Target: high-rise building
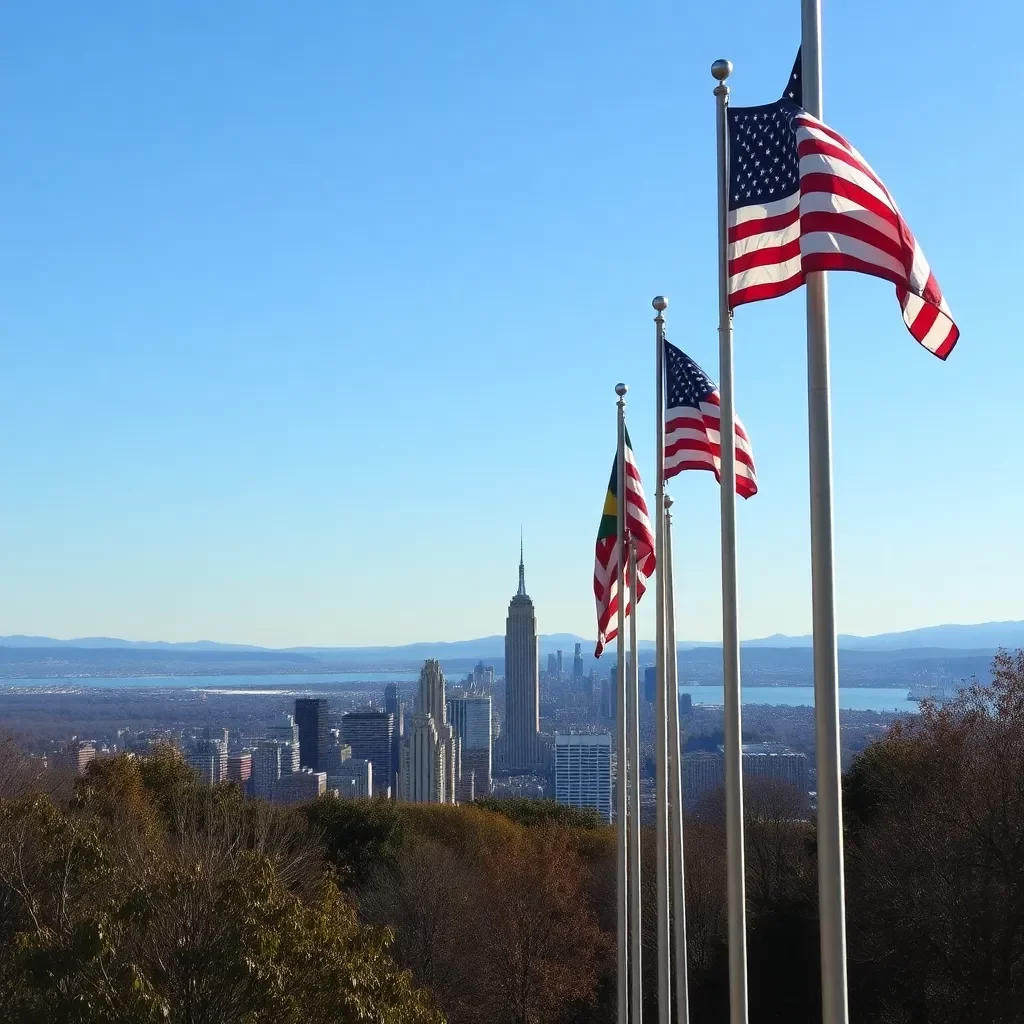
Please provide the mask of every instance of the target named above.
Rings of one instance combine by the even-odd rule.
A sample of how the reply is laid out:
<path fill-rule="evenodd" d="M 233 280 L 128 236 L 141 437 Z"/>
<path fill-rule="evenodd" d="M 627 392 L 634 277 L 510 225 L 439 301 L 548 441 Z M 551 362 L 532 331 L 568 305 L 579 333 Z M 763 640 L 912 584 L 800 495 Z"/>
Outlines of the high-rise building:
<path fill-rule="evenodd" d="M 448 700 L 448 719 L 459 741 L 461 757 L 461 771 L 464 780 L 471 771 L 474 775 L 474 797 L 490 794 L 492 783 L 492 700 L 490 695 L 471 695 Z"/>
<path fill-rule="evenodd" d="M 252 773 L 252 764 L 253 756 L 251 751 L 246 750 L 228 754 L 226 780 L 241 783 L 244 787 Z"/>
<path fill-rule="evenodd" d="M 563 672 L 563 654 L 562 650 L 556 650 L 556 676 L 561 679 Z"/>
<path fill-rule="evenodd" d="M 606 822 L 611 822 L 612 804 L 611 764 L 611 733 L 576 735 L 556 734 L 554 751 L 555 785 L 555 799 L 557 803 L 582 808 L 594 808 Z"/>
<path fill-rule="evenodd" d="M 807 756 L 780 743 L 763 742 L 742 744 L 742 763 L 744 776 L 769 779 L 788 784 L 804 795 L 808 793 Z"/>
<path fill-rule="evenodd" d="M 321 771 L 321 761 L 328 745 L 328 710 L 326 698 L 298 698 L 295 702 L 295 720 L 298 725 L 300 762 L 301 767 L 317 772 Z"/>
<path fill-rule="evenodd" d="M 445 695 L 446 682 L 438 660 L 428 659 L 421 670 L 418 690 L 417 713 L 412 716 L 402 748 L 399 795 L 403 801 L 455 803 L 459 789 L 461 772 L 460 741 L 448 721 Z"/>
<path fill-rule="evenodd" d="M 402 738 L 404 737 L 404 707 L 400 699 L 399 686 L 395 683 L 390 683 L 385 686 L 385 711 L 393 715 L 392 750 L 392 756 L 390 772 L 388 780 L 392 794 L 397 797 Z"/>
<path fill-rule="evenodd" d="M 554 678 L 556 674 L 556 667 L 557 665 L 555 653 L 548 653 L 547 660 L 547 674 L 549 678 Z"/>
<path fill-rule="evenodd" d="M 493 686 L 494 680 L 494 666 L 485 666 L 481 660 L 475 667 L 473 671 L 473 682 L 479 688 L 485 689 L 489 691 Z"/>
<path fill-rule="evenodd" d="M 373 767 L 370 761 L 359 759 L 349 759 L 341 763 L 338 768 L 327 775 L 327 783 L 328 789 L 335 790 L 341 798 L 369 798 L 373 796 Z"/>
<path fill-rule="evenodd" d="M 526 592 L 524 563 L 521 549 L 518 591 L 510 602 L 506 626 L 505 649 L 505 722 L 503 730 L 504 766 L 513 769 L 529 769 L 536 763 L 538 755 L 539 713 L 539 672 L 537 626 L 533 602 Z"/>
<path fill-rule="evenodd" d="M 298 771 L 301 765 L 299 729 L 293 716 L 285 713 L 278 716 L 270 721 L 265 730 L 267 738 L 272 739 L 288 745 L 288 749 L 282 751 L 282 761 L 281 770 L 285 773 Z"/>
<path fill-rule="evenodd" d="M 374 776 L 378 780 L 377 796 L 389 796 L 391 767 L 393 754 L 394 717 L 388 711 L 349 712 L 343 716 L 341 722 L 342 741 L 351 748 L 351 758 L 365 761 L 372 763 Z"/>
<path fill-rule="evenodd" d="M 281 745 L 277 740 L 263 739 L 258 741 L 252 756 L 251 788 L 253 796 L 267 800 L 273 797 L 274 788 L 281 776 Z"/>
<path fill-rule="evenodd" d="M 47 762 L 50 768 L 65 773 L 77 776 L 84 774 L 89 764 L 97 758 L 97 751 L 95 745 L 90 742 L 80 742 L 71 744 L 63 750 L 59 751 L 48 757 Z"/>
<path fill-rule="evenodd" d="M 327 777 L 325 772 L 315 772 L 309 769 L 303 769 L 298 772 L 284 773 L 274 785 L 272 798 L 274 803 L 285 804 L 294 804 L 313 800 L 326 792 L 327 784 Z"/>
<path fill-rule="evenodd" d="M 575 643 L 573 665 L 573 674 L 572 679 L 575 687 L 579 687 L 583 680 L 583 670 L 582 647 L 581 643 Z"/>
<path fill-rule="evenodd" d="M 644 681 L 643 692 L 644 700 L 650 704 L 654 704 L 657 696 L 657 671 L 656 666 L 649 666 L 644 669 Z"/>
<path fill-rule="evenodd" d="M 226 736 L 228 730 L 224 730 L 221 738 L 195 740 L 185 756 L 188 763 L 200 776 L 204 784 L 211 785 L 225 780 L 227 776 L 228 756 Z"/>
<path fill-rule="evenodd" d="M 443 752 L 432 715 L 417 712 L 411 716 L 403 745 L 399 796 L 402 801 L 416 803 L 441 803 L 444 790 Z"/>
<path fill-rule="evenodd" d="M 219 754 L 208 745 L 206 741 L 202 741 L 202 745 L 197 745 L 185 753 L 185 759 L 187 763 L 198 775 L 201 783 L 205 785 L 211 785 L 218 781 L 219 765 Z"/>

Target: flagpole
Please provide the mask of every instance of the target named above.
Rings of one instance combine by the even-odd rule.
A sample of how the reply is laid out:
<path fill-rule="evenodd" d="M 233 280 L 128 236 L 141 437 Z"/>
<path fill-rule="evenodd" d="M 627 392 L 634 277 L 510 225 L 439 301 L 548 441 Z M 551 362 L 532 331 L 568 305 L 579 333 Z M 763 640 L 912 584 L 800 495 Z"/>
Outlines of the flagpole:
<path fill-rule="evenodd" d="M 721 528 L 725 765 L 730 1014 L 730 1024 L 747 1024 L 747 998 L 742 770 L 740 678 L 737 593 L 735 425 L 733 382 L 733 330 L 728 298 L 728 131 L 727 118 L 729 87 L 724 83 L 732 71 L 732 63 L 719 59 L 712 64 L 712 76 L 719 82 L 714 91 L 717 102 L 719 250 L 720 430 L 721 469 Z"/>
<path fill-rule="evenodd" d="M 675 618 L 674 577 L 672 550 L 672 497 L 664 495 L 664 560 L 658 571 L 662 572 L 666 591 L 665 649 L 667 658 L 666 693 L 668 700 L 668 771 L 671 807 L 670 835 L 671 867 L 670 889 L 673 893 L 673 926 L 672 943 L 676 1014 L 676 1024 L 689 1024 L 687 944 L 686 939 L 685 892 L 681 761 L 682 757 L 679 712 Z"/>
<path fill-rule="evenodd" d="M 631 946 L 630 950 L 631 982 L 631 1024 L 640 1024 L 642 1017 L 643 990 L 642 985 L 642 923 L 640 849 L 640 776 L 638 654 L 637 633 L 637 562 L 635 541 L 629 540 L 630 666 L 628 685 L 630 762 L 629 767 L 630 820 L 629 824 L 630 862 L 629 866 Z M 622 505 L 625 516 L 625 491 L 623 491 Z"/>
<path fill-rule="evenodd" d="M 664 510 L 665 391 L 664 378 L 664 313 L 669 301 L 663 296 L 657 296 L 651 301 L 656 313 L 656 415 L 656 532 L 657 568 L 655 572 L 656 604 L 656 716 L 655 739 L 656 788 L 656 858 L 658 987 L 659 1024 L 671 1024 L 670 987 L 671 962 L 669 909 L 670 901 L 669 856 L 667 762 L 668 752 L 666 713 L 666 620 L 665 597 L 668 584 L 663 567 L 665 547 Z"/>
<path fill-rule="evenodd" d="M 838 663 L 835 607 L 828 306 L 826 273 L 813 271 L 806 276 L 808 406 L 813 644 L 817 762 L 817 827 L 822 1007 L 824 1024 L 848 1024 L 842 798 L 838 706 Z M 802 69 L 803 107 L 812 115 L 822 119 L 820 0 L 802 0 Z"/>
<path fill-rule="evenodd" d="M 629 1015 L 628 990 L 628 937 L 627 798 L 627 736 L 625 650 L 625 567 L 623 557 L 625 547 L 625 398 L 628 388 L 623 382 L 614 387 L 618 397 L 616 479 L 617 533 L 616 537 L 617 609 L 617 675 L 616 684 L 617 706 L 617 778 L 616 801 L 617 825 L 617 929 L 618 949 L 617 972 L 617 1024 L 627 1024 Z"/>

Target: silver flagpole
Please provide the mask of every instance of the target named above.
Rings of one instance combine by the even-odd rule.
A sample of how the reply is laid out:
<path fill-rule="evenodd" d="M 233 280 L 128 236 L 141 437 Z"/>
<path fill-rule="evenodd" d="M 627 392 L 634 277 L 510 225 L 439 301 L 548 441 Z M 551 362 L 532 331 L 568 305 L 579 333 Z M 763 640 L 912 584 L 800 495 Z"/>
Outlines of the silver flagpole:
<path fill-rule="evenodd" d="M 642 1017 L 643 992 L 642 985 L 642 922 L 640 850 L 640 791 L 639 712 L 637 622 L 637 573 L 636 544 L 629 541 L 629 596 L 631 605 L 630 624 L 630 669 L 628 685 L 630 755 L 629 759 L 630 829 L 630 863 L 629 867 L 631 944 L 630 953 L 631 979 L 631 1024 L 640 1024 Z"/>
<path fill-rule="evenodd" d="M 728 298 L 728 133 L 727 117 L 729 88 L 725 83 L 732 71 L 731 61 L 719 60 L 712 64 L 712 75 L 719 83 L 714 90 L 717 102 L 719 254 L 720 428 L 721 467 L 721 528 L 725 765 L 730 1013 L 730 1024 L 747 1024 L 747 1002 L 741 726 L 740 663 L 738 625 L 735 481 L 735 421 L 733 383 L 733 330 Z"/>
<path fill-rule="evenodd" d="M 675 988 L 676 1024 L 689 1024 L 687 947 L 686 936 L 682 785 L 681 770 L 681 745 L 678 692 L 673 560 L 672 553 L 672 497 L 665 494 L 664 551 L 664 568 L 658 567 L 663 572 L 667 595 L 666 608 L 666 653 L 668 669 L 666 676 L 666 692 L 669 703 L 668 709 L 669 793 L 671 804 L 670 837 L 671 863 L 671 890 L 673 894 L 673 929 L 672 942 Z"/>
<path fill-rule="evenodd" d="M 817 762 L 817 816 L 821 975 L 824 1024 L 844 1024 L 848 1021 L 842 800 L 838 705 L 838 664 L 835 613 L 829 346 L 827 279 L 824 271 L 807 274 L 807 349 L 813 644 Z M 802 0 L 802 83 L 804 108 L 815 117 L 822 118 L 820 0 Z"/>
<path fill-rule="evenodd" d="M 658 992 L 659 1024 L 671 1024 L 670 989 L 671 985 L 670 912 L 668 817 L 666 695 L 665 598 L 667 585 L 665 570 L 664 494 L 665 402 L 664 365 L 664 312 L 669 302 L 664 296 L 657 296 L 651 301 L 656 313 L 656 406 L 656 532 L 657 566 L 655 574 L 656 602 L 656 680 L 657 684 L 655 743 L 656 785 L 656 840 Z"/>
<path fill-rule="evenodd" d="M 625 568 L 623 556 L 625 552 L 625 397 L 628 387 L 620 382 L 615 388 L 618 399 L 616 480 L 617 530 L 616 548 L 618 613 L 617 618 L 617 677 L 616 684 L 617 706 L 617 789 L 616 794 L 617 830 L 617 918 L 618 934 L 617 993 L 617 1024 L 627 1024 L 629 1015 L 628 988 L 628 943 L 629 923 L 628 919 L 627 768 L 628 763 L 625 652 Z"/>

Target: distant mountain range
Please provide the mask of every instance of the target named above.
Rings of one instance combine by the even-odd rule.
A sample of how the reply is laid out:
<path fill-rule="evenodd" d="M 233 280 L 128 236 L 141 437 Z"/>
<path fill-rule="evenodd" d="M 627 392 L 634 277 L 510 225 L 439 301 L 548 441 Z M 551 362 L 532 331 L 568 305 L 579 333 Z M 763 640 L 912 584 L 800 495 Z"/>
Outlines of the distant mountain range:
<path fill-rule="evenodd" d="M 501 659 L 505 653 L 503 635 L 448 642 L 424 642 L 395 646 L 355 647 L 300 647 L 281 649 L 206 641 L 175 643 L 163 641 L 134 641 L 105 637 L 89 637 L 64 640 L 47 637 L 0 636 L 0 647 L 10 648 L 100 650 L 114 649 L 165 652 L 251 655 L 261 660 L 269 655 L 292 660 L 310 659 L 335 662 L 386 663 L 415 663 L 431 657 L 446 661 L 470 659 Z M 999 646 L 1011 648 L 1024 647 L 1024 620 L 973 624 L 948 624 L 870 636 L 839 635 L 840 649 L 855 651 L 908 651 L 917 649 L 967 651 L 995 651 Z M 566 633 L 542 634 L 539 645 L 542 657 L 559 649 L 571 656 L 575 643 L 581 643 L 586 657 L 592 653 L 594 640 Z M 811 635 L 795 636 L 776 635 L 742 642 L 745 648 L 809 648 L 812 642 Z M 680 650 L 720 647 L 716 642 L 683 641 L 678 644 Z M 653 650 L 653 641 L 640 643 L 642 650 Z"/>

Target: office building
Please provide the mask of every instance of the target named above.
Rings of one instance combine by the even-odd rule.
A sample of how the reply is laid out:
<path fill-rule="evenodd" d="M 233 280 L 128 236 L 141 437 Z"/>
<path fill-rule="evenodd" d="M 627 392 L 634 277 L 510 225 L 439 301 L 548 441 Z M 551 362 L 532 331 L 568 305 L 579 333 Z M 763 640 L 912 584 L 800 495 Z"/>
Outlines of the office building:
<path fill-rule="evenodd" d="M 252 774 L 252 752 L 247 750 L 228 754 L 226 776 L 227 780 L 245 785 Z"/>
<path fill-rule="evenodd" d="M 554 653 L 549 653 L 547 657 L 547 675 L 549 679 L 553 679 L 556 674 L 556 657 Z"/>
<path fill-rule="evenodd" d="M 401 749 L 401 745 L 404 734 L 404 707 L 401 701 L 398 685 L 394 682 L 385 686 L 385 711 L 393 716 L 392 749 L 392 758 L 388 784 L 393 795 L 397 796 Z"/>
<path fill-rule="evenodd" d="M 200 782 L 205 785 L 212 785 L 218 781 L 219 765 L 219 754 L 204 746 L 191 749 L 184 753 L 186 762 L 199 777 Z"/>
<path fill-rule="evenodd" d="M 438 661 L 428 658 L 421 670 L 418 689 L 417 712 L 411 718 L 403 744 L 400 771 L 399 793 L 400 799 L 411 802 L 456 803 L 461 772 L 460 742 L 451 725 L 447 722 L 446 681 Z"/>
<path fill-rule="evenodd" d="M 653 705 L 656 701 L 657 697 L 657 671 L 656 666 L 649 666 L 644 669 L 643 678 L 643 697 L 646 702 Z"/>
<path fill-rule="evenodd" d="M 714 791 L 724 785 L 724 754 L 720 751 L 695 751 L 682 753 L 682 766 L 684 797 L 684 804 L 698 800 L 707 793 Z"/>
<path fill-rule="evenodd" d="M 195 741 L 185 755 L 186 761 L 199 775 L 204 784 L 211 785 L 225 780 L 227 776 L 228 755 L 226 739 L 200 739 Z"/>
<path fill-rule="evenodd" d="M 272 799 L 274 788 L 281 776 L 281 745 L 276 739 L 261 739 L 252 754 L 252 770 L 250 783 L 253 796 L 267 800 Z"/>
<path fill-rule="evenodd" d="M 490 695 L 472 694 L 464 697 L 453 698 L 448 701 L 448 720 L 458 738 L 461 757 L 461 772 L 464 779 L 471 771 L 474 775 L 474 797 L 490 794 L 492 786 L 492 700 Z"/>
<path fill-rule="evenodd" d="M 785 783 L 804 795 L 808 793 L 807 760 L 805 755 L 779 743 L 748 743 L 742 745 L 742 770 L 744 779 L 759 778 Z M 684 799 L 696 800 L 724 785 L 724 747 L 720 746 L 715 752 L 704 751 L 684 753 L 682 760 L 684 792 Z"/>
<path fill-rule="evenodd" d="M 301 767 L 310 769 L 315 772 L 321 771 L 321 762 L 328 744 L 328 708 L 326 698 L 298 698 L 295 702 L 295 720 L 298 727 L 300 763 Z"/>
<path fill-rule="evenodd" d="M 512 770 L 533 768 L 538 756 L 539 712 L 539 671 L 537 625 L 533 603 L 526 591 L 524 562 L 521 548 L 518 591 L 510 602 L 506 626 L 505 649 L 505 722 L 503 730 L 503 766 Z"/>
<path fill-rule="evenodd" d="M 557 803 L 582 808 L 592 808 L 607 822 L 611 822 L 612 810 L 611 756 L 611 734 L 606 732 L 594 734 L 556 734 L 554 750 L 555 799 Z"/>
<path fill-rule="evenodd" d="M 793 750 L 786 745 L 778 743 L 763 742 L 743 744 L 742 749 L 743 772 L 745 777 L 769 779 L 788 784 L 805 796 L 808 791 L 807 764 L 806 755 Z"/>
<path fill-rule="evenodd" d="M 47 762 L 49 767 L 60 772 L 77 776 L 84 774 L 89 764 L 97 758 L 97 751 L 95 745 L 90 742 L 79 742 L 71 744 L 64 749 L 49 756 Z"/>
<path fill-rule="evenodd" d="M 563 654 L 562 650 L 556 650 L 556 666 L 555 670 L 557 678 L 560 680 L 563 673 Z"/>
<path fill-rule="evenodd" d="M 310 801 L 325 793 L 327 788 L 327 777 L 325 772 L 316 772 L 304 767 L 301 771 L 282 774 L 274 786 L 272 799 L 274 803 L 289 805 Z"/>
<path fill-rule="evenodd" d="M 265 729 L 266 737 L 288 745 L 288 749 L 282 751 L 282 761 L 281 770 L 285 773 L 299 770 L 301 763 L 299 729 L 293 716 L 289 714 L 282 714 L 271 720 Z"/>
<path fill-rule="evenodd" d="M 390 780 L 393 749 L 394 718 L 390 712 L 367 711 L 363 712 L 351 712 L 343 715 L 341 722 L 341 736 L 344 743 L 351 748 L 351 759 L 369 761 L 373 766 L 373 776 L 378 780 L 377 796 L 391 795 Z"/>
<path fill-rule="evenodd" d="M 573 670 L 572 681 L 577 689 L 583 681 L 583 670 L 582 647 L 581 643 L 576 643 L 574 649 Z"/>
<path fill-rule="evenodd" d="M 341 763 L 338 768 L 327 775 L 327 783 L 328 789 L 336 791 L 341 798 L 363 799 L 373 797 L 373 767 L 370 761 L 351 758 Z"/>
<path fill-rule="evenodd" d="M 403 744 L 399 791 L 400 800 L 413 803 L 443 803 L 444 787 L 443 752 L 432 715 L 417 712 L 411 716 Z"/>
<path fill-rule="evenodd" d="M 473 674 L 473 681 L 476 687 L 485 690 L 489 692 L 493 686 L 494 682 L 494 666 L 485 666 L 481 661 L 474 667 Z"/>

